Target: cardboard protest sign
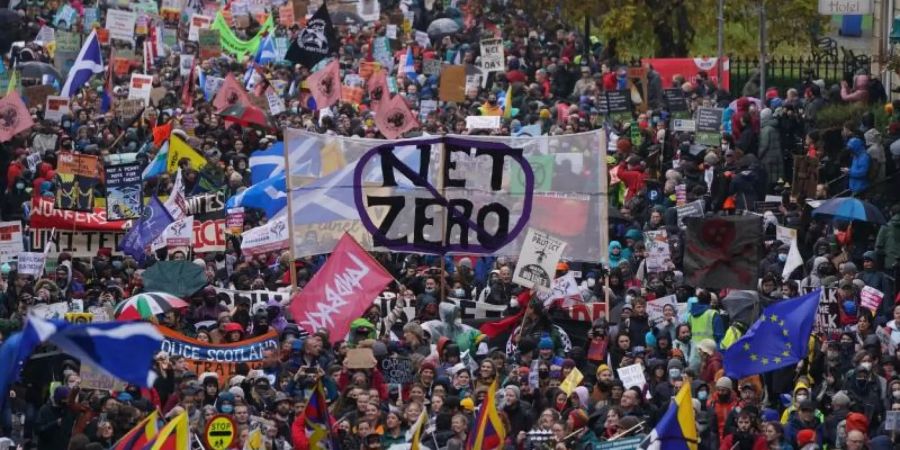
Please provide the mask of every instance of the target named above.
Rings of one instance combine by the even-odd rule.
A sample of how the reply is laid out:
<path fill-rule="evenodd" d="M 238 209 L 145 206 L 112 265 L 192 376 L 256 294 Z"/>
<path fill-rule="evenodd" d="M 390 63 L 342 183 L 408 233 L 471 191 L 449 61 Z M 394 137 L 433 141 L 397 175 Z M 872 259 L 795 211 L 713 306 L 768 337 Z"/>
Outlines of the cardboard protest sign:
<path fill-rule="evenodd" d="M 481 67 L 484 72 L 503 71 L 505 70 L 505 60 L 503 43 L 502 39 L 485 39 L 480 42 L 481 54 Z"/>
<path fill-rule="evenodd" d="M 134 73 L 132 73 L 129 85 L 129 92 L 128 99 L 138 99 L 143 100 L 144 104 L 149 104 L 150 100 L 150 95 L 153 88 L 153 76 Z"/>
<path fill-rule="evenodd" d="M 17 221 L 5 221 L 0 223 L 0 263 L 9 262 L 20 253 L 24 251 L 23 238 L 23 231 L 21 222 Z"/>
<path fill-rule="evenodd" d="M 35 108 L 44 106 L 48 97 L 56 92 L 56 88 L 50 85 L 33 85 L 25 88 L 23 93 L 26 106 L 29 108 Z"/>
<path fill-rule="evenodd" d="M 134 33 L 137 16 L 137 12 L 112 9 L 108 9 L 106 16 L 106 23 L 105 27 L 109 32 L 109 36 L 113 39 L 117 39 L 128 42 L 134 42 Z"/>
<path fill-rule="evenodd" d="M 618 368 L 617 371 L 619 378 L 622 382 L 626 390 L 634 387 L 642 388 L 646 383 L 646 381 L 643 370 L 642 365 L 638 364 L 634 364 L 629 366 Z"/>
<path fill-rule="evenodd" d="M 371 348 L 355 348 L 349 350 L 345 358 L 345 366 L 349 369 L 371 369 L 378 363 Z"/>
<path fill-rule="evenodd" d="M 442 66 L 440 73 L 439 96 L 440 100 L 450 102 L 464 102 L 466 93 L 466 79 L 465 66 L 461 65 Z"/>
<path fill-rule="evenodd" d="M 212 29 L 201 29 L 198 31 L 199 51 L 200 59 L 204 60 L 220 56 L 222 52 L 221 39 L 219 31 Z"/>
<path fill-rule="evenodd" d="M 145 102 L 143 99 L 126 99 L 122 100 L 117 100 L 114 105 L 114 116 L 121 119 L 129 119 L 133 118 L 144 110 Z"/>
<path fill-rule="evenodd" d="M 112 221 L 136 219 L 140 217 L 143 205 L 141 193 L 141 163 L 129 163 L 131 164 L 112 165 L 105 167 L 106 199 L 106 205 L 107 219 Z"/>
<path fill-rule="evenodd" d="M 19 252 L 17 260 L 17 269 L 19 274 L 24 275 L 29 275 L 39 277 L 42 275 L 46 258 L 46 254 L 43 252 Z"/>
<path fill-rule="evenodd" d="M 198 14 L 195 14 L 191 16 L 189 23 L 188 41 L 199 42 L 199 30 L 203 29 L 207 29 L 211 27 L 213 19 L 210 17 Z"/>
<path fill-rule="evenodd" d="M 46 97 L 45 111 L 44 116 L 45 120 L 50 120 L 59 123 L 64 115 L 72 113 L 71 112 L 69 105 L 70 100 L 66 97 L 50 95 Z"/>
<path fill-rule="evenodd" d="M 644 232 L 644 237 L 646 253 L 646 269 L 650 272 L 659 272 L 668 270 L 672 264 L 668 238 L 666 230 L 657 230 L 653 231 L 648 231 Z"/>
<path fill-rule="evenodd" d="M 188 369 L 198 374 L 205 372 L 217 372 L 220 384 L 224 384 L 231 376 L 235 374 L 239 363 L 247 363 L 251 369 L 259 369 L 262 365 L 266 350 L 278 352 L 278 333 L 274 331 L 254 338 L 244 340 L 234 344 L 212 344 L 199 341 L 162 326 L 156 327 L 165 338 L 160 349 L 171 355 L 177 355 L 183 357 L 188 364 Z"/>
<path fill-rule="evenodd" d="M 522 286 L 539 290 L 549 290 L 555 277 L 556 267 L 566 246 L 565 242 L 547 233 L 529 227 L 522 245 L 517 263 L 513 274 L 512 281 Z"/>
<path fill-rule="evenodd" d="M 109 391 L 124 391 L 127 383 L 106 373 L 86 363 L 82 363 L 80 367 L 79 376 L 81 378 L 80 389 L 93 389 Z"/>
<path fill-rule="evenodd" d="M 77 154 L 69 152 L 61 152 L 59 155 L 55 180 L 57 187 L 55 206 L 60 209 L 64 209 L 80 211 L 93 211 L 94 187 L 99 183 L 101 166 L 99 159 L 95 155 Z"/>

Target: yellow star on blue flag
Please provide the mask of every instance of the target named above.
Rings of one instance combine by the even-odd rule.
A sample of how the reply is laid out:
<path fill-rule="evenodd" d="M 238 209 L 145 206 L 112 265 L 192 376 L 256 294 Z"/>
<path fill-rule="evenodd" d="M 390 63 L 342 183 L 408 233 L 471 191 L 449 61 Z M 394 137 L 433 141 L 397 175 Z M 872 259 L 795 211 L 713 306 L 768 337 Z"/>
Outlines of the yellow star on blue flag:
<path fill-rule="evenodd" d="M 803 296 L 779 302 L 766 308 L 755 323 L 750 328 L 736 343 L 723 352 L 723 359 L 726 375 L 733 379 L 739 379 L 747 376 L 771 371 L 795 364 L 807 355 L 808 342 L 815 320 L 816 313 L 822 290 L 817 290 Z"/>

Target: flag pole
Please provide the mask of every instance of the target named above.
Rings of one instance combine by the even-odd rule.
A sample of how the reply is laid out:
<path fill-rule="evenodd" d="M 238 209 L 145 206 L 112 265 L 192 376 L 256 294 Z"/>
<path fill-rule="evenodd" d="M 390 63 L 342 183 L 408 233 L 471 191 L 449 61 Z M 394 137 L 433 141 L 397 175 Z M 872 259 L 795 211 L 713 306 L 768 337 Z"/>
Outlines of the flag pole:
<path fill-rule="evenodd" d="M 600 130 L 600 150 L 598 154 L 603 162 L 602 169 L 598 171 L 598 190 L 601 201 L 598 212 L 599 216 L 601 236 L 600 237 L 600 263 L 602 272 L 604 265 L 608 267 L 607 253 L 605 250 L 609 245 L 609 214 L 608 210 L 609 204 L 607 180 L 607 172 L 605 156 L 607 152 L 608 142 L 608 136 L 605 124 Z M 609 279 L 608 274 L 604 278 L 604 296 L 605 314 L 608 321 L 610 314 L 609 289 Z"/>
<path fill-rule="evenodd" d="M 438 181 L 438 189 L 443 199 L 446 198 L 446 184 L 444 178 L 444 169 L 448 161 L 445 160 L 450 156 L 446 151 L 445 145 L 442 140 L 439 144 L 441 157 L 439 163 L 437 179 Z M 446 299 L 446 270 L 445 253 L 440 253 L 440 296 L 439 301 L 443 303 Z M 447 247 L 447 233 L 448 217 L 453 206 L 449 204 L 442 215 L 441 226 L 441 234 L 442 250 Z M 443 133 L 442 137 L 447 135 Z"/>
<path fill-rule="evenodd" d="M 285 165 L 285 188 L 287 195 L 287 212 L 288 216 L 287 220 L 291 238 L 288 249 L 290 257 L 289 270 L 291 286 L 290 291 L 293 295 L 297 288 L 297 274 L 295 262 L 296 258 L 294 248 L 294 235 L 295 231 L 293 225 L 293 213 L 291 193 L 292 192 L 291 183 L 291 175 L 289 151 L 289 146 L 285 143 L 283 149 Z M 286 132 L 283 140 L 287 141 Z"/>

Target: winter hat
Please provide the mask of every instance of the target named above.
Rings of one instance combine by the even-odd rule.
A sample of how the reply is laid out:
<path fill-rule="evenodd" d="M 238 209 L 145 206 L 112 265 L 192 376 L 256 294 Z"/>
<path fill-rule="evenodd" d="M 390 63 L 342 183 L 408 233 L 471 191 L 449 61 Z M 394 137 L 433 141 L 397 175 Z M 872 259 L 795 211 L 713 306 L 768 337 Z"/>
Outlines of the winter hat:
<path fill-rule="evenodd" d="M 467 267 L 471 269 L 472 267 L 472 260 L 468 257 L 464 257 L 459 260 L 458 266 L 462 267 L 463 266 Z"/>
<path fill-rule="evenodd" d="M 569 418 L 572 422 L 572 426 L 573 430 L 577 430 L 586 426 L 588 421 L 588 415 L 584 410 L 580 409 L 574 409 L 569 414 Z"/>
<path fill-rule="evenodd" d="M 761 111 L 760 112 L 760 120 L 763 121 L 770 119 L 771 119 L 773 114 L 771 109 L 767 108 L 766 108 Z"/>
<path fill-rule="evenodd" d="M 814 430 L 810 429 L 803 429 L 797 433 L 797 442 L 799 447 L 803 447 L 805 445 L 816 442 L 816 434 Z"/>
<path fill-rule="evenodd" d="M 722 388 L 729 389 L 729 390 L 733 389 L 733 383 L 731 379 L 729 377 L 723 376 L 716 381 L 716 388 Z"/>
<path fill-rule="evenodd" d="M 837 407 L 844 407 L 849 406 L 850 400 L 847 394 L 842 391 L 840 391 L 833 395 L 832 400 L 832 406 Z"/>
<path fill-rule="evenodd" d="M 538 346 L 538 349 L 541 350 L 547 349 L 551 351 L 554 347 L 552 339 L 548 336 L 545 336 L 540 339 Z"/>
<path fill-rule="evenodd" d="M 233 386 L 235 387 L 231 387 L 228 391 L 230 393 L 235 397 L 239 397 L 243 398 L 244 396 L 244 392 L 242 388 L 238 386 Z"/>
<path fill-rule="evenodd" d="M 195 258 L 197 259 L 193 260 L 193 263 L 204 269 L 206 268 L 206 264 L 204 260 L 201 258 Z"/>
<path fill-rule="evenodd" d="M 521 392 L 519 386 L 513 385 L 515 384 L 511 384 L 504 387 L 508 390 L 512 390 L 514 393 L 517 400 L 521 397 Z"/>
<path fill-rule="evenodd" d="M 846 420 L 846 431 L 849 432 L 854 430 L 862 432 L 864 434 L 868 434 L 869 426 L 868 420 L 866 416 L 860 413 L 853 412 L 847 415 Z"/>
<path fill-rule="evenodd" d="M 707 165 L 712 166 L 718 163 L 719 162 L 719 158 L 715 153 L 711 152 L 708 152 L 704 157 L 704 163 Z"/>
<path fill-rule="evenodd" d="M 70 391 L 67 386 L 58 386 L 54 391 L 53 397 L 54 401 L 58 403 L 64 400 L 68 397 Z"/>
<path fill-rule="evenodd" d="M 596 373 L 598 375 L 605 371 L 609 371 L 610 369 L 610 367 L 609 366 L 605 364 L 602 364 L 597 368 Z"/>

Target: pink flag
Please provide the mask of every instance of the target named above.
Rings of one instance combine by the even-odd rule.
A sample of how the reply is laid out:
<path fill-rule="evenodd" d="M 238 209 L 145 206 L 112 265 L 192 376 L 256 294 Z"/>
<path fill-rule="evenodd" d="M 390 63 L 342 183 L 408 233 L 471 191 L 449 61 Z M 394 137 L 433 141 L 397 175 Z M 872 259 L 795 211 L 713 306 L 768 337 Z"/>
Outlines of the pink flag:
<path fill-rule="evenodd" d="M 289 307 L 293 318 L 298 324 L 312 334 L 320 329 L 328 329 L 332 342 L 344 339 L 349 329 L 351 321 L 361 316 L 387 285 L 393 281 L 393 277 L 348 234 L 344 234 L 324 266 L 319 270 L 302 291 L 294 296 Z"/>
<path fill-rule="evenodd" d="M 252 105 L 250 98 L 246 92 L 230 72 L 225 79 L 214 99 L 213 104 L 217 112 L 221 112 L 230 106 L 237 103 L 247 106 Z"/>
<path fill-rule="evenodd" d="M 396 95 L 391 98 L 383 100 L 379 105 L 375 117 L 375 122 L 380 132 L 388 139 L 396 139 L 400 137 L 405 133 L 419 126 L 418 122 L 403 97 Z"/>
<path fill-rule="evenodd" d="M 12 91 L 0 100 L 0 142 L 6 142 L 13 138 L 16 134 L 29 129 L 35 125 L 28 109 L 19 95 L 16 91 Z"/>
<path fill-rule="evenodd" d="M 367 80 L 367 93 L 369 97 L 371 106 L 373 110 L 377 111 L 378 106 L 382 100 L 387 100 L 387 98 L 390 94 L 387 79 L 386 72 L 384 69 L 380 69 Z"/>
<path fill-rule="evenodd" d="M 323 68 L 309 76 L 307 79 L 307 85 L 316 102 L 317 109 L 322 109 L 330 106 L 338 102 L 341 97 L 341 81 L 339 67 L 339 62 L 335 59 Z"/>

